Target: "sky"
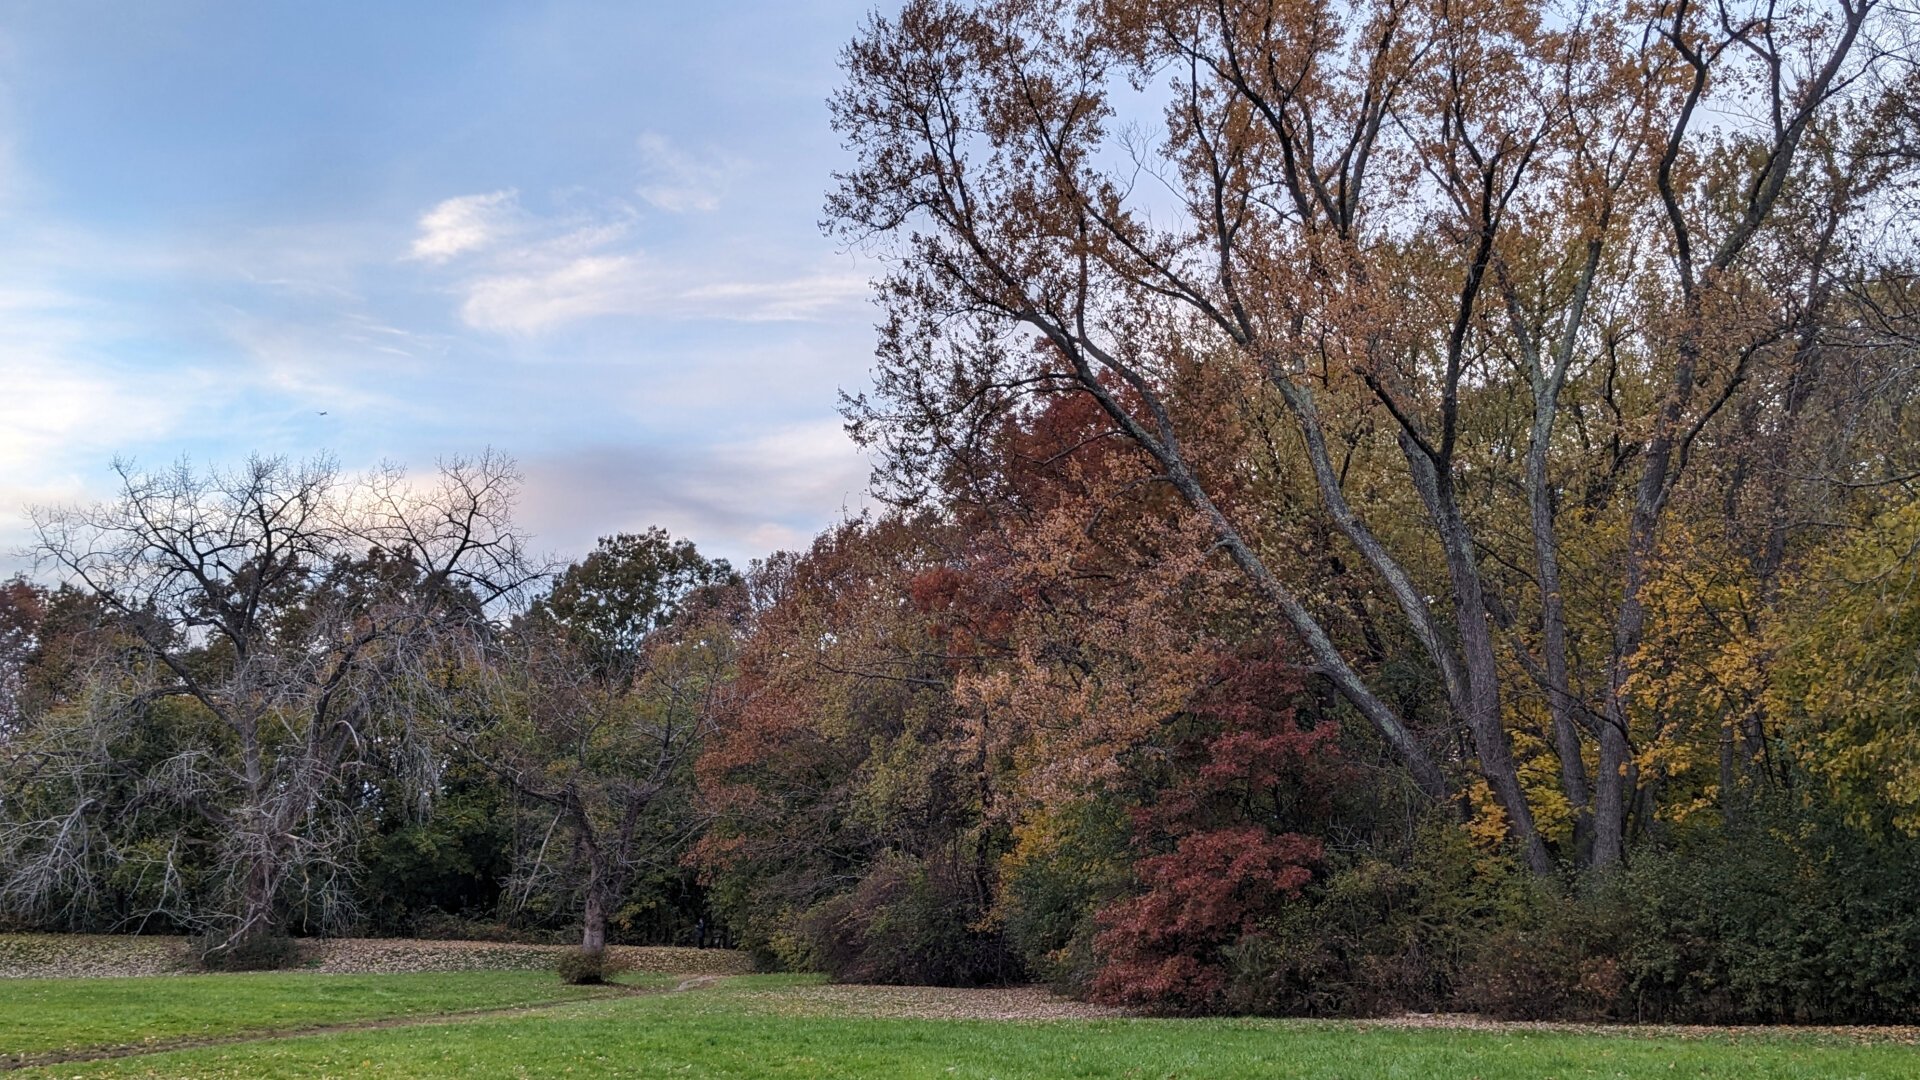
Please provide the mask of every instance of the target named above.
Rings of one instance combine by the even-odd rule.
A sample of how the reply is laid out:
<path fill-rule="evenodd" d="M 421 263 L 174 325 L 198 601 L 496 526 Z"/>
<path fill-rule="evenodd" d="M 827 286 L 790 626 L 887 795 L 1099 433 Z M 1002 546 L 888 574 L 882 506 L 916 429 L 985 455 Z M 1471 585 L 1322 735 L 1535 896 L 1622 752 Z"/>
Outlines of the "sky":
<path fill-rule="evenodd" d="M 799 544 L 862 503 L 869 465 L 842 432 L 836 395 L 867 383 L 876 313 L 867 296 L 875 266 L 820 232 L 821 201 L 843 159 L 824 104 L 838 80 L 837 56 L 871 4 L 797 0 L 458 3 L 95 2 L 0 3 L 0 570 L 21 567 L 28 505 L 92 500 L 111 494 L 111 462 L 233 464 L 253 453 L 299 457 L 331 452 L 349 472 L 390 460 L 424 473 L 440 458 L 492 448 L 517 458 L 526 480 L 519 517 L 544 552 L 577 557 L 600 535 L 658 524 L 736 562 Z"/>

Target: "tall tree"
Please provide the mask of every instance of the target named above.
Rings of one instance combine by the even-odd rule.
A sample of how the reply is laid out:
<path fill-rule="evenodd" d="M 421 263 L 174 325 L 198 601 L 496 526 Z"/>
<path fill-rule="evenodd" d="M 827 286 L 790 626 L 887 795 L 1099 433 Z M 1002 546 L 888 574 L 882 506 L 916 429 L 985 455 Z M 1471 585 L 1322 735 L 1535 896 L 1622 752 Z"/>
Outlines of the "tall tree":
<path fill-rule="evenodd" d="M 604 949 L 608 923 L 638 869 L 672 863 L 691 840 L 700 824 L 691 799 L 692 770 L 731 670 L 738 613 L 738 577 L 724 560 L 704 559 L 691 543 L 654 530 L 605 538 L 587 558 L 569 567 L 506 636 L 472 659 L 468 686 L 457 692 L 448 732 L 459 750 L 489 770 L 539 810 L 529 818 L 539 837 L 520 871 L 520 890 L 540 889 L 578 901 L 582 914 L 582 948 Z"/>
<path fill-rule="evenodd" d="M 1177 393 L 1179 371 L 1209 365 L 1286 421 L 1275 433 L 1312 481 L 1303 501 L 1340 543 L 1339 558 L 1367 569 L 1371 602 L 1410 631 L 1516 844 L 1536 871 L 1552 862 L 1514 756 L 1509 715 L 1519 698 L 1543 697 L 1586 859 L 1605 867 L 1621 860 L 1634 773 L 1630 678 L 1645 630 L 1644 593 L 1674 493 L 1730 401 L 1837 317 L 1810 282 L 1865 262 L 1842 228 L 1815 258 L 1783 240 L 1781 207 L 1804 201 L 1856 222 L 1912 181 L 1870 148 L 1901 123 L 1912 88 L 1892 57 L 1902 26 L 1875 0 L 1843 0 L 1824 8 L 1668 3 L 1619 9 L 1449 0 L 1137 0 L 1064 8 L 1022 0 L 910 0 L 896 18 L 875 18 L 845 54 L 848 83 L 833 99 L 834 121 L 858 156 L 828 204 L 847 237 L 891 245 L 877 402 L 854 402 L 855 422 L 887 446 L 903 487 L 928 483 L 992 426 L 982 419 L 1037 390 L 1087 395 L 1209 526 L 1210 539 L 1283 617 L 1317 668 L 1393 748 L 1421 788 L 1437 799 L 1451 792 L 1445 733 L 1419 729 L 1385 693 L 1369 660 L 1330 632 L 1330 600 L 1312 581 L 1275 570 L 1273 523 L 1227 498 L 1237 467 L 1195 449 L 1208 420 Z M 1594 610 L 1569 615 L 1561 511 L 1577 492 L 1598 524 L 1622 518 L 1611 585 Z M 1575 671 L 1577 629 L 1606 624 L 1603 672 Z"/>

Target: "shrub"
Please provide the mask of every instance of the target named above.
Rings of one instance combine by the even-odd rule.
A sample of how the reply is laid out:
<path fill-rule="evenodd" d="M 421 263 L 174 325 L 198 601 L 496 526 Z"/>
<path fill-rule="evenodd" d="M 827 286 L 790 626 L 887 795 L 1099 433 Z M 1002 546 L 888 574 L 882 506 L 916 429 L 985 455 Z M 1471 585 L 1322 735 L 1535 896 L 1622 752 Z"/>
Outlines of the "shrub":
<path fill-rule="evenodd" d="M 617 966 L 603 949 L 571 948 L 559 954 L 556 967 L 562 982 L 571 985 L 601 985 L 617 972 Z"/>
<path fill-rule="evenodd" d="M 228 972 L 278 970 L 294 966 L 300 961 L 300 950 L 297 942 L 291 936 L 276 932 L 259 932 L 231 942 L 217 933 L 206 935 L 196 940 L 192 952 L 196 963 L 206 970 Z"/>
<path fill-rule="evenodd" d="M 1222 951 L 1240 940 L 1264 916 L 1299 896 L 1323 850 L 1318 840 L 1296 834 L 1274 834 L 1255 826 L 1192 833 L 1182 838 L 1173 852 L 1141 860 L 1138 870 L 1147 892 L 1109 907 L 1099 917 L 1103 928 L 1094 942 L 1103 962 L 1090 988 L 1094 999 L 1111 1004 L 1146 1005 L 1186 1011 L 1208 1010 L 1221 1006 L 1228 981 L 1228 955 Z"/>
<path fill-rule="evenodd" d="M 1635 1018 L 1715 1022 L 1910 1022 L 1920 1015 L 1920 866 L 1920 838 L 1868 834 L 1834 819 L 1773 810 L 1760 812 L 1708 841 L 1641 855 L 1620 885 L 1622 902 L 1635 908 L 1634 934 L 1621 957 L 1629 1010 Z"/>
<path fill-rule="evenodd" d="M 1001 861 L 1000 911 L 1009 943 L 1028 970 L 1061 994 L 1083 994 L 1099 968 L 1093 946 L 1096 912 L 1129 889 L 1132 857 L 1124 811 L 1112 799 L 1087 799 L 1042 812 L 1016 831 L 1016 849 Z"/>
<path fill-rule="evenodd" d="M 843 982 L 907 985 L 973 986 L 1008 982 L 1022 973 L 1003 936 L 986 925 L 984 906 L 953 869 L 937 862 L 932 868 L 914 858 L 897 855 L 880 859 L 853 890 L 814 905 L 797 921 L 798 957 Z"/>
<path fill-rule="evenodd" d="M 1504 927 L 1537 927 L 1554 898 L 1553 891 L 1507 856 L 1478 850 L 1459 825 L 1439 819 L 1415 829 L 1401 852 L 1344 851 L 1327 860 L 1319 879 L 1307 886 L 1298 899 L 1270 907 L 1219 953 L 1225 978 L 1217 1007 L 1226 1011 L 1272 1015 L 1363 1016 L 1460 1007 L 1456 991 L 1474 960 L 1488 952 L 1488 940 Z"/>
<path fill-rule="evenodd" d="M 1534 928 L 1502 927 L 1487 936 L 1478 955 L 1462 972 L 1454 1000 L 1455 1006 L 1505 1019 L 1528 1020 L 1555 1019 L 1594 1020 L 1617 1018 L 1623 1009 L 1625 981 L 1620 958 L 1623 940 L 1607 923 L 1608 904 L 1603 900 L 1563 901 L 1546 923 Z"/>

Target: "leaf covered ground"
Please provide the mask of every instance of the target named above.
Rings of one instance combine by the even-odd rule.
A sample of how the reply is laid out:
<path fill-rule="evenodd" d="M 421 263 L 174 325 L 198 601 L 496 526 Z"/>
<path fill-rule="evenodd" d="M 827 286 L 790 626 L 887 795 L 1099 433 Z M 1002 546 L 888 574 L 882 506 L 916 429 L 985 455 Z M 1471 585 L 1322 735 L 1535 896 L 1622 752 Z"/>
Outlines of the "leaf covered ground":
<path fill-rule="evenodd" d="M 445 971 L 549 971 L 568 946 L 439 940 L 340 938 L 301 941 L 302 969 L 334 974 L 369 974 Z M 193 972 L 188 939 L 182 937 L 31 934 L 0 934 L 0 978 L 41 978 L 161 975 Z M 752 967 L 746 955 L 728 950 L 657 946 L 611 946 L 608 953 L 627 970 L 674 975 L 727 975 L 747 973 Z"/>

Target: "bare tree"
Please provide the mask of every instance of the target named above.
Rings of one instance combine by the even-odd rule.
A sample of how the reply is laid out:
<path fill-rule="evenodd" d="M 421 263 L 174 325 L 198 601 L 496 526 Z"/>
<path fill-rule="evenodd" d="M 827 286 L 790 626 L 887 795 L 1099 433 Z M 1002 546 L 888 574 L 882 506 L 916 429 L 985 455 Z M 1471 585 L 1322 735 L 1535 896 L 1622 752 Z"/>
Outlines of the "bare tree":
<path fill-rule="evenodd" d="M 184 886 L 157 889 L 173 918 L 217 932 L 221 950 L 282 927 L 291 896 L 317 906 L 319 919 L 338 918 L 371 748 L 380 745 L 386 759 L 406 761 L 420 790 L 430 791 L 436 764 L 418 714 L 423 663 L 447 637 L 480 633 L 488 610 L 536 579 L 510 515 L 518 478 L 510 460 L 491 454 L 443 463 L 434 482 L 415 487 L 396 468 L 344 482 L 330 460 L 252 459 L 241 469 L 197 471 L 184 463 L 153 474 L 117 465 L 122 490 L 105 504 L 35 510 L 39 554 L 71 583 L 96 595 L 122 631 L 126 647 L 93 674 L 90 693 L 31 743 L 13 748 L 7 770 L 17 791 L 4 833 L 5 895 L 16 904 L 43 903 L 102 865 L 145 860 L 163 883 L 180 879 L 180 846 L 208 837 L 218 880 L 189 894 Z M 142 761 L 131 775 L 123 744 L 135 721 L 165 707 L 191 713 L 188 734 L 159 761 Z M 143 813 L 197 819 L 203 831 L 175 830 L 165 851 L 119 841 Z"/>

